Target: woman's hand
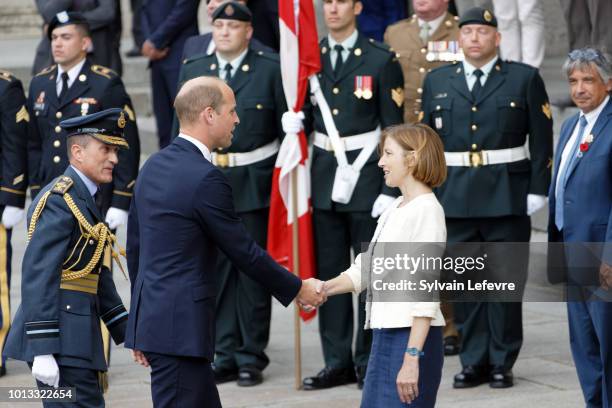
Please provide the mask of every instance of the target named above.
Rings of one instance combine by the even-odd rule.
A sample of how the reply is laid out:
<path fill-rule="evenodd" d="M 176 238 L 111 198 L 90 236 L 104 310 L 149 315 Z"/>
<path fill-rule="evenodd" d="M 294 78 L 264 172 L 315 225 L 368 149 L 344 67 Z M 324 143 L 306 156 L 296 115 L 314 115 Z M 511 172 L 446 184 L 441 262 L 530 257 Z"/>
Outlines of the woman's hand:
<path fill-rule="evenodd" d="M 419 360 L 417 356 L 412 356 L 408 354 L 405 354 L 403 365 L 397 375 L 396 384 L 400 400 L 404 403 L 410 403 L 415 400 L 418 396 Z"/>

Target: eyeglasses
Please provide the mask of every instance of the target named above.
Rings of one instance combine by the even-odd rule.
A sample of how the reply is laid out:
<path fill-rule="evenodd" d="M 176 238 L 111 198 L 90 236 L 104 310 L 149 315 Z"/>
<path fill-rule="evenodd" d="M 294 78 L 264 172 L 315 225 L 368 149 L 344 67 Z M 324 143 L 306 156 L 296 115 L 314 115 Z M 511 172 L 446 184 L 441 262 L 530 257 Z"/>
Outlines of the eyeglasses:
<path fill-rule="evenodd" d="M 577 49 L 572 51 L 568 54 L 568 58 L 572 61 L 581 60 L 592 62 L 598 62 L 602 65 L 606 65 L 609 63 L 604 56 L 599 50 L 592 48 L 583 48 L 581 49 Z"/>

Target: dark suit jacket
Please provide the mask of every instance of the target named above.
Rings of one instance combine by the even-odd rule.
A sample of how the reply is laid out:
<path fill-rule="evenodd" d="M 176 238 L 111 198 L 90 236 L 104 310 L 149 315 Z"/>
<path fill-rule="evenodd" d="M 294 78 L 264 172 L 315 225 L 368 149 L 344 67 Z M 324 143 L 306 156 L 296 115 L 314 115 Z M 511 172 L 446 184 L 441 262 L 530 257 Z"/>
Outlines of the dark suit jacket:
<path fill-rule="evenodd" d="M 363 10 L 357 18 L 358 22 L 359 31 L 369 38 L 372 38 L 378 41 L 383 41 L 384 34 L 387 27 L 392 24 L 407 17 L 407 2 L 404 0 L 362 0 Z"/>
<path fill-rule="evenodd" d="M 550 167 L 552 155 L 552 117 L 545 86 L 536 68 L 521 63 L 498 60 L 477 99 L 469 92 L 462 63 L 448 65 L 434 69 L 426 76 L 422 93 L 423 122 L 433 128 L 440 135 L 446 152 L 462 152 L 511 148 L 524 145 L 528 137 L 530 158 L 517 162 L 483 166 L 476 168 L 452 166 L 448 168 L 447 180 L 436 192 L 448 218 L 494 217 L 526 214 L 526 194 L 546 195 L 550 181 Z"/>
<path fill-rule="evenodd" d="M 190 37 L 186 41 L 183 50 L 182 58 L 183 62 L 187 59 L 207 54 L 207 50 L 212 38 L 212 33 L 207 33 Z M 262 51 L 268 53 L 272 53 L 276 52 L 272 48 L 268 47 L 253 37 L 248 44 L 250 48 L 256 51 Z"/>
<path fill-rule="evenodd" d="M 99 268 L 98 293 L 94 294 L 60 288 L 61 270 L 69 265 L 75 265 L 73 270 L 79 270 L 91 259 L 96 246 L 92 238 L 84 239 L 79 224 L 61 194 L 51 192 L 25 252 L 22 269 L 21 303 L 10 330 L 4 354 L 11 358 L 31 362 L 36 355 L 54 354 L 59 364 L 69 366 L 105 371 L 107 367 L 104 354 L 100 324 L 101 317 L 116 343 L 123 342 L 128 314 L 116 290 L 110 270 L 104 267 Z M 75 183 L 67 192 L 91 226 L 101 222 L 103 218 L 86 186 L 74 170 L 69 166 L 64 173 Z M 46 186 L 34 200 L 28 211 L 28 226 L 35 209 L 44 192 L 55 186 L 54 182 Z"/>
<path fill-rule="evenodd" d="M 215 341 L 215 319 L 216 273 L 215 268 L 218 249 L 222 250 L 239 269 L 263 285 L 284 305 L 288 305 L 300 290 L 301 281 L 276 263 L 248 234 L 233 208 L 232 190 L 223 174 L 205 158 L 195 145 L 183 138 L 176 138 L 169 146 L 152 156 L 142 168 L 136 186 L 128 224 L 128 264 L 132 286 L 132 312 L 128 325 L 126 347 L 145 351 L 171 355 L 203 357 L 213 361 Z"/>
<path fill-rule="evenodd" d="M 579 118 L 579 113 L 569 118 L 563 123 L 554 162 L 554 174 L 549 193 L 549 241 L 574 243 L 566 246 L 567 267 L 572 267 L 578 265 L 583 267 L 587 265 L 585 256 L 587 251 L 574 244 L 577 243 L 607 243 L 596 249 L 603 249 L 602 257 L 606 263 L 612 265 L 612 249 L 609 245 L 612 241 L 612 98 L 600 114 L 591 132 L 593 140 L 586 152 L 574 162 L 566 182 L 564 197 L 564 226 L 560 233 L 555 224 L 556 184 L 562 153 L 574 130 Z M 597 270 L 594 270 L 589 283 L 598 285 Z M 597 269 L 601 258 L 597 258 L 592 266 Z M 586 276 L 576 278 L 587 284 Z"/>
<path fill-rule="evenodd" d="M 181 59 L 183 49 L 186 39 L 199 33 L 197 15 L 200 0 L 143 0 L 141 8 L 141 19 L 143 35 L 145 39 L 149 39 L 158 49 L 163 49 L 169 46 L 169 52 L 165 59 L 153 62 L 155 64 L 169 68 L 174 68 L 178 69 Z"/>

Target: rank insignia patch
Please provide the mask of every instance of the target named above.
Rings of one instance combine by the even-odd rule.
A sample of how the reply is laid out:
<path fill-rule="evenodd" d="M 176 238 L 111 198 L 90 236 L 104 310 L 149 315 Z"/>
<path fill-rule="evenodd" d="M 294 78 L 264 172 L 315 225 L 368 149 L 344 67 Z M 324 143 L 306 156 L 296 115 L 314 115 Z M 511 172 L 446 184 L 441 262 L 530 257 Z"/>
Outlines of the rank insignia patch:
<path fill-rule="evenodd" d="M 391 97 L 398 107 L 401 107 L 404 102 L 404 92 L 403 88 L 398 87 L 391 90 Z"/>

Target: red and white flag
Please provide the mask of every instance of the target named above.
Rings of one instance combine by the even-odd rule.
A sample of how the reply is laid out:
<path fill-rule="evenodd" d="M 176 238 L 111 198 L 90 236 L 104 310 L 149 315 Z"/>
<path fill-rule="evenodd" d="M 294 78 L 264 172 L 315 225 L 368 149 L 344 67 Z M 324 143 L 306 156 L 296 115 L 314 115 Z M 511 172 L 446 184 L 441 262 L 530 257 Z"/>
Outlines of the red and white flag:
<path fill-rule="evenodd" d="M 293 242 L 292 229 L 296 222 L 298 227 L 298 269 L 301 280 L 315 276 L 315 265 L 310 194 L 310 176 L 307 164 L 308 156 L 307 142 L 305 134 L 302 130 L 299 134 L 287 134 L 280 147 L 273 175 L 268 234 L 268 251 L 275 260 L 289 269 L 294 270 Z M 283 87 L 288 106 L 298 113 L 301 109 L 307 92 L 308 78 L 320 71 L 320 60 L 316 26 L 316 19 L 312 0 L 279 0 L 280 57 Z M 301 310 L 302 320 L 307 320 L 315 316 L 315 311 L 308 313 Z M 292 177 L 293 171 L 297 171 L 297 177 Z"/>

